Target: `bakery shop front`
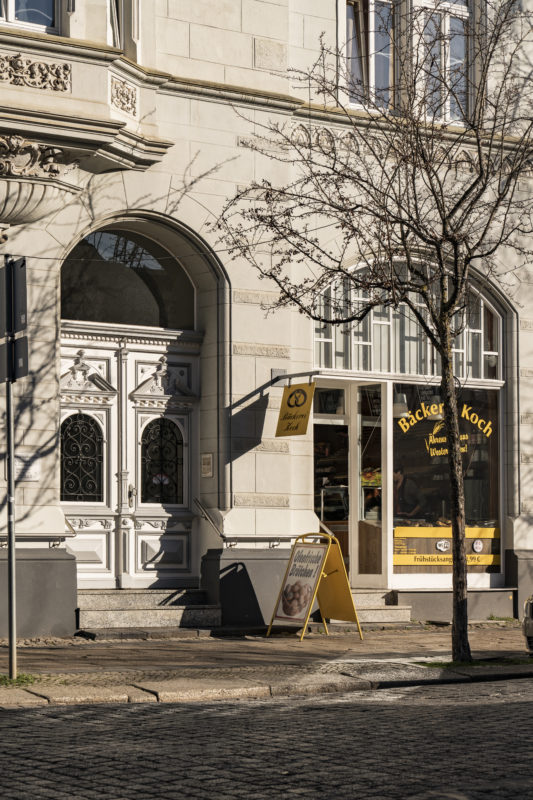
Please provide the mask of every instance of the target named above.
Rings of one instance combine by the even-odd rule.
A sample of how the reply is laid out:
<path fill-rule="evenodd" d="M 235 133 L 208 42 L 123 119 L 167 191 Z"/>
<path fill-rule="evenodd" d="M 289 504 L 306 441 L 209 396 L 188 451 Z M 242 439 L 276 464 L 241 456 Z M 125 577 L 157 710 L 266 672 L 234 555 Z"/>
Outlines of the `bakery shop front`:
<path fill-rule="evenodd" d="M 375 309 L 361 325 L 348 331 L 326 325 L 316 326 L 315 359 L 320 369 L 314 403 L 314 482 L 315 514 L 340 539 L 352 587 L 391 589 L 397 599 L 413 604 L 413 618 L 428 618 L 449 604 L 452 575 L 452 541 L 447 442 L 440 391 L 439 360 L 406 309 Z M 504 313 L 480 294 L 472 299 L 468 324 L 455 343 L 455 365 L 464 480 L 469 591 L 483 593 L 479 614 L 501 613 L 501 594 L 505 589 L 503 525 L 505 460 L 502 454 L 502 419 L 506 395 L 502 361 L 504 350 Z M 506 592 L 506 607 L 512 614 L 512 594 Z"/>

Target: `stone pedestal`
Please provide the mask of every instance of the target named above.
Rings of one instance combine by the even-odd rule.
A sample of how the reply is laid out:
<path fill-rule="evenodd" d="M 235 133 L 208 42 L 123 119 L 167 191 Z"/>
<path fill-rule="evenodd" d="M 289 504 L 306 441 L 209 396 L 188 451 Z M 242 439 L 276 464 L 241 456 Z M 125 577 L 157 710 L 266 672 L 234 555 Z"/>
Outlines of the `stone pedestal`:
<path fill-rule="evenodd" d="M 41 636 L 70 636 L 76 631 L 76 561 L 74 556 L 61 549 L 16 548 L 16 594 L 17 616 L 17 638 Z M 8 576 L 7 549 L 1 549 L 0 554 L 0 637 L 8 637 Z"/>

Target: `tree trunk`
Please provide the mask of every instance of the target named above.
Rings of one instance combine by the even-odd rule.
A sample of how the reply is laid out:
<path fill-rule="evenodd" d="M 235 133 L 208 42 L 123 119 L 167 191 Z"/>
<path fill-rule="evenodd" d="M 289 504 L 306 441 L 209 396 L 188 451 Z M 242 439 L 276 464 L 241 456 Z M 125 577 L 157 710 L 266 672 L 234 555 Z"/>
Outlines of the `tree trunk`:
<path fill-rule="evenodd" d="M 451 330 L 451 322 L 448 318 L 444 323 L 446 346 L 441 354 L 442 362 L 442 370 L 441 389 L 443 402 L 447 440 L 450 483 L 451 516 L 453 551 L 453 607 L 452 630 L 452 656 L 454 661 L 468 662 L 472 660 L 468 637 L 467 584 L 467 567 L 465 533 L 465 512 L 463 467 L 460 447 L 459 416 L 454 378 Z"/>

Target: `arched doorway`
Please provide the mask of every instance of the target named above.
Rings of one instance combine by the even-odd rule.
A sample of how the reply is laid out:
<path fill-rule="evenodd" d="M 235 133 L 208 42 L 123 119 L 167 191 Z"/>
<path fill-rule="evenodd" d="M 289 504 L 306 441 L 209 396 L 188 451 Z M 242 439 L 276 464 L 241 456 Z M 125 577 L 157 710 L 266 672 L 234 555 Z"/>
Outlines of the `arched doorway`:
<path fill-rule="evenodd" d="M 86 235 L 67 256 L 61 271 L 61 502 L 66 517 L 76 534 L 68 546 L 77 556 L 79 588 L 177 587 L 191 585 L 198 570 L 191 542 L 192 498 L 198 455 L 199 356 L 202 337 L 195 329 L 196 291 L 183 265 L 171 252 L 147 236 L 116 224 Z"/>

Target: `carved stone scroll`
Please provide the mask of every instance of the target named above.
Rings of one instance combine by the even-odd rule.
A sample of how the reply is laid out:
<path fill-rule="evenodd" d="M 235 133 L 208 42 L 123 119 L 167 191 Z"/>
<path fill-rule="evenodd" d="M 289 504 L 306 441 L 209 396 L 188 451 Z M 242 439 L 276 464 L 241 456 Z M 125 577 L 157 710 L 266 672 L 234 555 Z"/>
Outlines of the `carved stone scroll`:
<path fill-rule="evenodd" d="M 0 81 L 20 86 L 26 86 L 39 89 L 65 92 L 71 90 L 71 65 L 67 63 L 51 63 L 40 61 L 34 61 L 19 54 L 14 55 L 0 54 Z"/>

